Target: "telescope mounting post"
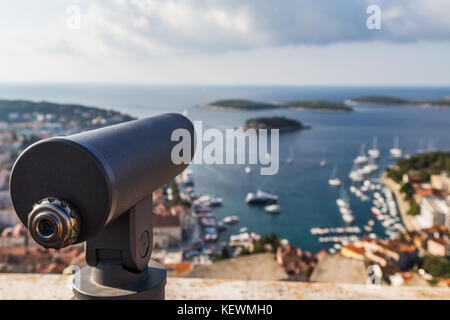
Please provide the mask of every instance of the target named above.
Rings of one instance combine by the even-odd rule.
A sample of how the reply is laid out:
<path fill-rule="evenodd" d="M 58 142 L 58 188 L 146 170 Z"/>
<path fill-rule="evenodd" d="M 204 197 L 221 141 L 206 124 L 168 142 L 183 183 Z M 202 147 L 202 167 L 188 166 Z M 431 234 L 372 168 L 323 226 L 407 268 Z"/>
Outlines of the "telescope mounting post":
<path fill-rule="evenodd" d="M 150 261 L 153 242 L 152 207 L 152 194 L 113 221 L 97 234 L 86 242 L 85 249 L 87 266 L 76 272 L 73 282 L 74 299 L 134 299 L 161 300 L 165 298 L 166 269 L 154 261 Z"/>

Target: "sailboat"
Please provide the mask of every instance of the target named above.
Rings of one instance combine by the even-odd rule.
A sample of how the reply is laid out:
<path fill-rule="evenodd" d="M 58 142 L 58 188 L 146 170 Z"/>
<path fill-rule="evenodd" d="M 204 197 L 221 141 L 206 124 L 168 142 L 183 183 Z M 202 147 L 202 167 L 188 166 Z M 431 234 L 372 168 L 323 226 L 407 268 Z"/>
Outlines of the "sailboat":
<path fill-rule="evenodd" d="M 372 158 L 368 161 L 370 162 L 364 166 L 361 170 L 363 174 L 370 174 L 378 170 L 379 168 L 379 167 Z"/>
<path fill-rule="evenodd" d="M 352 210 L 350 208 L 349 202 L 349 198 L 346 192 L 341 188 L 340 194 L 340 198 L 337 199 L 336 202 L 339 208 L 339 210 L 342 215 L 342 217 L 344 221 L 349 223 L 355 220 L 352 214 Z"/>
<path fill-rule="evenodd" d="M 355 163 L 352 168 L 351 172 L 349 174 L 349 178 L 354 182 L 360 182 L 364 180 L 364 175 L 363 177 L 362 169 L 359 168 L 358 164 Z"/>
<path fill-rule="evenodd" d="M 397 135 L 394 139 L 394 147 L 390 149 L 390 153 L 393 157 L 398 158 L 400 158 L 402 155 L 402 151 L 399 147 L 399 138 Z"/>
<path fill-rule="evenodd" d="M 289 165 L 293 163 L 294 159 L 292 146 L 290 149 L 290 155 L 286 160 L 287 164 L 289 164 Z"/>
<path fill-rule="evenodd" d="M 368 152 L 369 156 L 374 159 L 378 158 L 380 155 L 380 150 L 378 149 L 377 142 L 377 138 L 375 135 L 373 138 L 373 142 L 372 149 L 369 149 Z"/>
<path fill-rule="evenodd" d="M 325 152 L 323 154 L 322 160 L 320 162 L 320 166 L 323 167 L 327 164 L 326 163 Z"/>
<path fill-rule="evenodd" d="M 365 144 L 363 143 L 360 148 L 360 152 L 358 156 L 354 159 L 354 163 L 359 164 L 367 162 L 368 160 L 367 156 L 365 154 Z"/>
<path fill-rule="evenodd" d="M 335 166 L 334 165 L 332 173 L 328 181 L 329 185 L 332 186 L 339 186 L 343 183 L 342 182 L 341 180 L 337 178 L 337 167 Z"/>

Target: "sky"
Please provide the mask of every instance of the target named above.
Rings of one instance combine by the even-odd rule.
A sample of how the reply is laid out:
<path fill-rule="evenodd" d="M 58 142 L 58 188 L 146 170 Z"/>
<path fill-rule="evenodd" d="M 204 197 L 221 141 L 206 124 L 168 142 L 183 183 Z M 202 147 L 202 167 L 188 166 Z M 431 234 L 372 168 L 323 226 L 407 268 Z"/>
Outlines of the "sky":
<path fill-rule="evenodd" d="M 217 0 L 68 0 L 12 1 L 0 0 L 0 83 L 86 83 L 238 85 L 340 85 L 383 86 L 387 85 L 410 86 L 450 86 L 450 0 L 444 0 Z M 367 21 L 374 24 L 374 11 L 367 11 L 373 4 L 379 8 L 379 28 L 368 29 Z"/>

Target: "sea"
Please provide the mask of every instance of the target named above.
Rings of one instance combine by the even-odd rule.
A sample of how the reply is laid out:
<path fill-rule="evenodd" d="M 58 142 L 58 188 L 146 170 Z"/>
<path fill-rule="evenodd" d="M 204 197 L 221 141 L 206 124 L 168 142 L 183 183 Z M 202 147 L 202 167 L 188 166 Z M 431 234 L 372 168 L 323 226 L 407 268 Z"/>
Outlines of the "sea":
<path fill-rule="evenodd" d="M 378 143 L 381 153 L 378 163 L 381 170 L 371 178 L 379 176 L 385 167 L 395 162 L 389 155 L 389 149 L 393 147 L 395 137 L 399 137 L 399 143 L 404 153 L 411 154 L 434 150 L 450 150 L 450 108 L 439 109 L 408 106 L 354 106 L 354 112 L 349 113 L 300 111 L 287 109 L 254 111 L 214 110 L 199 108 L 198 105 L 221 99 L 248 99 L 266 102 L 296 100 L 313 100 L 320 99 L 338 101 L 369 95 L 388 95 L 413 100 L 430 100 L 450 97 L 450 87 L 337 87 L 315 86 L 234 86 L 103 85 L 83 84 L 0 84 L 0 99 L 18 99 L 67 103 L 75 103 L 115 110 L 138 117 L 145 117 L 170 112 L 187 113 L 191 121 L 202 120 L 204 128 L 217 128 L 223 130 L 236 127 L 250 118 L 265 116 L 283 116 L 299 120 L 312 129 L 280 134 L 280 166 L 278 174 L 271 176 L 260 176 L 258 166 L 254 166 L 252 174 L 245 174 L 243 165 L 192 165 L 197 193 L 214 195 L 223 198 L 223 206 L 214 210 L 218 219 L 234 214 L 240 218 L 240 222 L 232 226 L 220 237 L 220 241 L 225 241 L 242 227 L 263 235 L 274 232 L 281 238 L 288 239 L 291 244 L 313 252 L 329 248 L 332 244 L 318 242 L 318 236 L 310 233 L 312 227 L 335 227 L 346 226 L 335 204 L 340 192 L 338 188 L 331 187 L 327 184 L 333 168 L 337 166 L 337 176 L 344 181 L 346 190 L 351 185 L 347 177 L 363 143 L 370 147 L 374 136 L 378 137 Z M 278 195 L 282 211 L 279 215 L 268 214 L 260 207 L 249 206 L 244 201 L 247 194 L 258 189 Z M 373 216 L 370 212 L 371 204 L 350 196 L 350 203 L 355 219 L 353 225 L 363 227 Z M 381 237 L 386 237 L 383 226 L 375 219 L 374 233 Z M 289 165 L 285 161 L 292 153 L 294 158 L 293 164 Z M 319 163 L 325 157 L 326 165 L 322 168 Z"/>

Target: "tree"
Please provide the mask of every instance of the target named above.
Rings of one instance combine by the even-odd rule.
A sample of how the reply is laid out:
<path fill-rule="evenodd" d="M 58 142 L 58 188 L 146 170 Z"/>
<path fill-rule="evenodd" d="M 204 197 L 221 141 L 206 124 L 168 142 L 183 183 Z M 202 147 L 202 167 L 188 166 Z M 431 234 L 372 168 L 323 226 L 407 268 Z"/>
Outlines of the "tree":
<path fill-rule="evenodd" d="M 400 192 L 404 193 L 406 197 L 406 199 L 409 199 L 414 195 L 415 191 L 411 183 L 409 182 L 403 184 L 400 189 Z"/>
<path fill-rule="evenodd" d="M 408 215 L 415 216 L 419 214 L 420 214 L 420 205 L 418 203 L 414 202 L 410 201 L 412 202 L 409 202 L 409 206 Z"/>
<path fill-rule="evenodd" d="M 440 258 L 430 255 L 426 255 L 423 259 L 421 265 L 424 270 L 428 273 L 435 277 L 448 278 L 450 278 L 450 260 L 447 258 Z"/>

